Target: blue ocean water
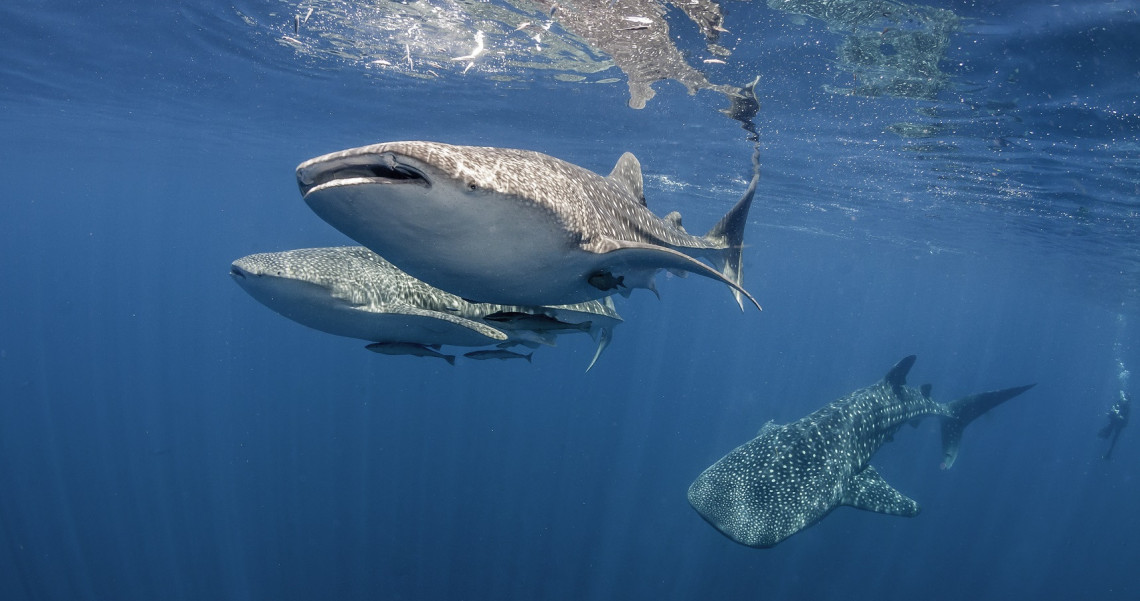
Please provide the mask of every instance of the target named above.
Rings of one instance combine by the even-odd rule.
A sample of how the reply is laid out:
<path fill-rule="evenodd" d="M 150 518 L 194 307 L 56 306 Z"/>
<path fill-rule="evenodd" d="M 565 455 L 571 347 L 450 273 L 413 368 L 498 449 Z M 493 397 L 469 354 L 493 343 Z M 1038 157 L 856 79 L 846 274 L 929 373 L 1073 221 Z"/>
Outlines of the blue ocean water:
<path fill-rule="evenodd" d="M 229 262 L 248 253 L 351 243 L 305 207 L 292 170 L 310 156 L 379 141 L 413 139 L 534 149 L 606 173 L 627 149 L 643 162 L 649 206 L 660 215 L 679 209 L 692 232 L 709 228 L 745 189 L 753 146 L 718 93 L 660 80 L 644 109 L 629 109 L 625 74 L 557 23 L 522 42 L 564 50 L 532 60 L 488 29 L 486 54 L 466 65 L 478 19 L 547 22 L 550 3 L 452 2 L 16 2 L 0 6 L 0 152 L 6 201 L 0 241 L 0 599 L 448 599 L 1136 599 L 1140 435 L 1126 427 L 1110 461 L 1096 432 L 1140 361 L 1140 2 L 831 3 L 851 11 L 911 11 L 882 27 L 875 57 L 857 53 L 878 16 L 853 24 L 789 9 L 787 2 L 725 2 L 719 55 L 675 6 L 664 10 L 678 50 L 713 82 L 743 85 L 758 75 L 761 180 L 746 237 L 744 282 L 765 310 L 740 312 L 723 286 L 701 278 L 659 277 L 661 300 L 642 290 L 616 303 L 625 321 L 595 368 L 583 374 L 594 347 L 585 336 L 565 337 L 527 362 L 457 362 L 375 355 L 357 341 L 302 328 L 258 304 L 229 280 Z M 918 354 L 911 383 L 931 382 L 938 401 L 1035 381 L 1037 387 L 970 426 L 954 469 L 941 472 L 937 422 L 906 428 L 872 460 L 887 480 L 924 507 L 912 520 L 843 508 L 770 550 L 743 548 L 709 527 L 685 500 L 692 478 L 771 420 L 788 423 L 882 376 L 899 358 Z M 931 63 L 893 36 L 900 31 L 946 35 Z M 873 87 L 905 79 L 912 87 Z M 418 9 L 411 22 L 392 15 Z"/>

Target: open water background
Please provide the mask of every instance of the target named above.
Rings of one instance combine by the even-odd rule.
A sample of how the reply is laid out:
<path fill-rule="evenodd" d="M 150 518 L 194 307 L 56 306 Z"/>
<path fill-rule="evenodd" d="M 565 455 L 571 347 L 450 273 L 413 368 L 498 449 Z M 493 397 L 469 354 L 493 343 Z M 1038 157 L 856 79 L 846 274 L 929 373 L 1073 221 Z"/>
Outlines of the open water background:
<path fill-rule="evenodd" d="M 605 173 L 626 149 L 644 164 L 649 205 L 660 215 L 679 209 L 693 232 L 709 227 L 745 189 L 751 145 L 711 91 L 690 96 L 676 82 L 660 82 L 645 110 L 629 110 L 621 72 L 608 70 L 615 83 L 565 83 L 548 71 L 453 70 L 425 79 L 307 53 L 281 41 L 301 7 L 281 2 L 16 2 L 0 7 L 0 157 L 5 211 L 0 227 L 0 600 L 300 599 L 1120 599 L 1136 599 L 1140 435 L 1128 428 L 1108 462 L 1096 433 L 1119 390 L 1137 391 L 1125 372 L 1140 364 L 1140 3 L 941 2 L 961 19 L 940 64 L 949 81 L 931 100 L 835 93 L 855 77 L 835 59 L 842 31 L 756 3 L 724 2 L 731 60 L 708 67 L 717 80 L 743 84 L 759 73 L 761 182 L 746 238 L 745 283 L 765 309 L 741 313 L 722 286 L 703 279 L 660 277 L 661 301 L 641 290 L 617 305 L 626 321 L 593 371 L 582 374 L 593 349 L 586 337 L 568 337 L 525 362 L 444 362 L 370 354 L 357 342 L 304 329 L 257 304 L 228 279 L 229 261 L 249 253 L 349 243 L 306 208 L 293 181 L 294 165 L 317 154 L 385 140 L 418 139 L 536 149 Z M 882 376 L 899 358 L 919 355 L 910 383 L 932 382 L 937 400 L 1037 381 L 1037 388 L 971 425 L 955 468 L 940 472 L 937 423 L 905 429 L 872 460 L 887 480 L 924 506 L 920 517 L 901 519 L 844 508 L 769 551 L 737 546 L 704 523 L 685 501 L 686 486 L 703 469 L 770 421 L 788 422 Z M 681 15 L 669 13 L 680 47 L 695 54 L 703 45 Z M 927 137 L 900 136 L 890 128 L 899 122 L 937 125 Z"/>

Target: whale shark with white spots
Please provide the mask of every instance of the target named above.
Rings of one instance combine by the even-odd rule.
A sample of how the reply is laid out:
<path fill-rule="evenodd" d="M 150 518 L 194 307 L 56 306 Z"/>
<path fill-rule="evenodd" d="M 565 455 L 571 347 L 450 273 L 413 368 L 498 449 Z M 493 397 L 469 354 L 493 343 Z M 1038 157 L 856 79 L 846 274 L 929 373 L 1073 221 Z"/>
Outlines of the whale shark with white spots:
<path fill-rule="evenodd" d="M 612 339 L 612 329 L 622 321 L 609 300 L 558 306 L 526 307 L 471 303 L 414 278 L 363 246 L 314 248 L 248 255 L 233 262 L 230 273 L 236 282 L 258 301 L 293 321 L 332 334 L 377 342 L 368 349 L 385 354 L 419 354 L 425 356 L 440 356 L 434 350 L 440 345 L 472 347 L 551 344 L 559 332 L 585 332 L 598 341 L 590 368 Z"/>
<path fill-rule="evenodd" d="M 972 420 L 1000 404 L 1027 391 L 1033 384 L 973 395 L 944 404 L 932 401 L 928 384 L 920 388 L 906 387 L 906 377 L 915 360 L 913 354 L 900 361 L 877 384 L 857 390 L 788 425 L 765 424 L 757 437 L 727 454 L 700 474 L 688 489 L 688 501 L 704 519 L 735 542 L 758 548 L 771 547 L 822 519 L 840 504 L 886 514 L 913 517 L 919 512 L 918 504 L 889 485 L 868 462 L 902 425 L 933 415 L 942 421 L 943 469 L 949 468 L 957 458 L 962 431 Z"/>
<path fill-rule="evenodd" d="M 655 291 L 654 276 L 660 270 L 695 273 L 728 284 L 742 309 L 744 296 L 760 307 L 741 286 L 741 259 L 745 225 L 758 180 L 758 162 L 754 155 L 752 182 L 734 207 L 704 236 L 692 236 L 681 227 L 679 217 L 661 219 L 646 207 L 640 163 L 630 152 L 623 155 L 607 177 L 539 152 L 504 148 L 457 146 L 433 142 L 407 141 L 376 144 L 329 154 L 306 161 L 297 167 L 297 182 L 307 204 L 325 221 L 418 279 L 473 302 L 528 306 L 579 303 L 644 287 Z"/>

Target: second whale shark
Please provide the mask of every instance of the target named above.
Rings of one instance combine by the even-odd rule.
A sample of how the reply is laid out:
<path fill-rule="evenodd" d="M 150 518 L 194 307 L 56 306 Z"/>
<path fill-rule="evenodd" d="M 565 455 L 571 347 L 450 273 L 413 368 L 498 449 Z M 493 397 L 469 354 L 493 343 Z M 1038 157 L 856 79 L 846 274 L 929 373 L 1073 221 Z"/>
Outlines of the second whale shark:
<path fill-rule="evenodd" d="M 663 219 L 651 212 L 645 203 L 641 165 L 632 153 L 624 154 L 607 177 L 539 152 L 502 148 L 462 146 L 420 141 L 379 143 L 329 154 L 306 161 L 297 167 L 297 181 L 306 202 L 322 219 L 418 279 L 474 302 L 530 306 L 584 302 L 639 288 L 655 290 L 654 275 L 661 269 L 699 274 L 728 284 L 742 309 L 742 296 L 759 306 L 741 286 L 741 257 L 745 225 L 758 182 L 758 159 L 753 156 L 753 175 L 747 190 L 731 210 L 704 237 L 688 234 L 675 213 Z M 708 259 L 716 269 L 697 259 Z"/>
<path fill-rule="evenodd" d="M 558 332 L 582 332 L 590 334 L 598 343 L 588 372 L 612 338 L 612 329 L 622 321 L 609 299 L 564 306 L 525 307 L 470 303 L 409 276 L 375 253 L 361 246 L 349 247 L 313 248 L 250 255 L 233 261 L 230 272 L 235 281 L 255 299 L 284 316 L 309 327 L 329 333 L 374 342 L 367 348 L 379 353 L 439 356 L 438 345 L 473 347 L 552 344 Z"/>
<path fill-rule="evenodd" d="M 971 421 L 1000 404 L 1027 391 L 1033 384 L 968 396 L 943 405 L 930 399 L 930 385 L 915 388 L 906 386 L 906 376 L 916 360 L 914 355 L 902 359 L 877 384 L 857 390 L 786 426 L 766 423 L 757 437 L 730 452 L 699 475 L 689 488 L 688 501 L 706 521 L 737 543 L 760 548 L 771 547 L 822 519 L 840 504 L 886 514 L 912 517 L 919 512 L 918 504 L 889 485 L 868 461 L 905 424 L 933 415 L 942 421 L 943 469 L 949 468 L 957 458 L 962 431 Z"/>

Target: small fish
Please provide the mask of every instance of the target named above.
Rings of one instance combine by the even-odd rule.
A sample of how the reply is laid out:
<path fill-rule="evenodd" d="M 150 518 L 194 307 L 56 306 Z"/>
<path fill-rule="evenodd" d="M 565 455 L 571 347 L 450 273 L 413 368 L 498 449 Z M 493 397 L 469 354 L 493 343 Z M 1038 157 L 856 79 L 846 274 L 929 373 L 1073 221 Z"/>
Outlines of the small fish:
<path fill-rule="evenodd" d="M 391 355 L 408 355 L 426 357 L 437 357 L 445 360 L 451 365 L 455 365 L 455 356 L 441 353 L 429 346 L 413 343 L 391 342 L 377 342 L 366 346 L 367 349 L 377 353 Z"/>
<path fill-rule="evenodd" d="M 500 311 L 484 316 L 485 320 L 511 326 L 517 328 L 535 331 L 574 330 L 589 332 L 592 327 L 592 322 L 588 321 L 577 323 L 564 322 L 544 314 L 507 311 Z"/>
<path fill-rule="evenodd" d="M 501 360 L 516 359 L 524 359 L 528 362 L 531 362 L 533 353 L 522 354 L 500 349 L 495 350 L 487 350 L 467 352 L 463 356 L 475 360 L 486 360 L 497 359 Z"/>

